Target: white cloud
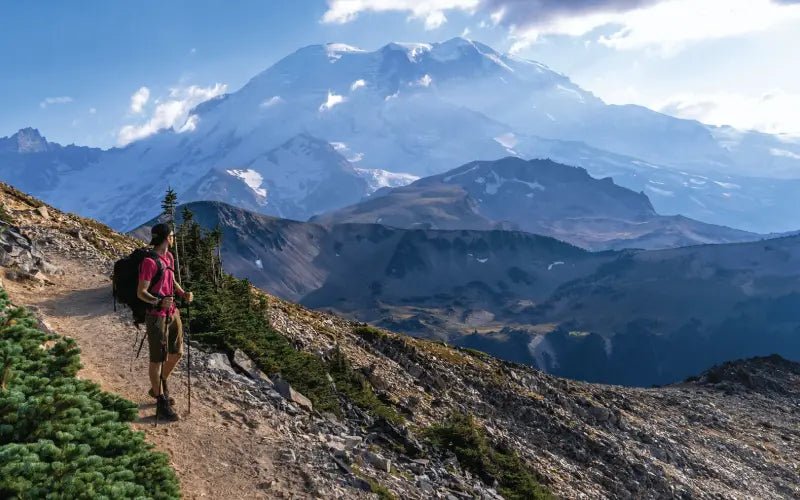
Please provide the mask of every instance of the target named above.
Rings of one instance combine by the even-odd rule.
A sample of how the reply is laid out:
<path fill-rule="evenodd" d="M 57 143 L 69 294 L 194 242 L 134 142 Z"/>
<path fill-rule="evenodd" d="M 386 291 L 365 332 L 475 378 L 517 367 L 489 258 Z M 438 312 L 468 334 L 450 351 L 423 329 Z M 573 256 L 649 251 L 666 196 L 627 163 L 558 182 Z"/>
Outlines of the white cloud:
<path fill-rule="evenodd" d="M 770 153 L 774 156 L 785 157 L 793 159 L 800 160 L 800 155 L 793 152 L 781 149 L 775 148 L 771 148 Z"/>
<path fill-rule="evenodd" d="M 319 111 L 321 112 L 326 111 L 331 109 L 335 106 L 342 103 L 346 101 L 345 96 L 337 95 L 329 91 L 328 94 L 327 101 L 321 105 L 320 104 Z"/>
<path fill-rule="evenodd" d="M 800 115 L 796 114 L 800 106 L 800 94 L 778 90 L 756 96 L 733 93 L 697 94 L 679 94 L 659 103 L 651 103 L 652 107 L 665 113 L 682 118 L 693 119 L 712 125 L 728 125 L 745 130 L 755 130 L 776 134 L 787 134 L 800 136 Z"/>
<path fill-rule="evenodd" d="M 148 87 L 142 86 L 131 96 L 130 101 L 130 111 L 135 114 L 139 114 L 143 112 L 145 106 L 149 100 L 150 96 L 150 91 Z"/>
<path fill-rule="evenodd" d="M 800 19 L 800 2 L 782 0 L 569 0 L 430 0 L 422 3 L 417 0 L 328 0 L 328 8 L 321 21 L 328 23 L 344 23 L 352 21 L 362 12 L 407 12 L 410 19 L 422 20 L 428 30 L 437 28 L 447 21 L 446 13 L 454 11 L 479 16 L 481 27 L 501 25 L 508 29 L 512 53 L 521 51 L 537 41 L 541 36 L 552 35 L 583 36 L 600 27 L 609 26 L 615 29 L 610 35 L 600 37 L 599 42 L 614 49 L 623 50 L 656 47 L 666 54 L 673 54 L 689 44 L 704 40 L 731 37 L 767 30 L 783 22 Z"/>
<path fill-rule="evenodd" d="M 180 133 L 192 131 L 196 128 L 199 119 L 196 115 L 189 116 L 190 111 L 199 104 L 222 94 L 226 91 L 227 85 L 218 83 L 209 87 L 191 86 L 170 89 L 168 98 L 164 100 L 157 100 L 152 114 L 144 123 L 127 125 L 123 126 L 117 135 L 118 144 L 122 146 L 147 137 L 161 130 L 172 129 Z"/>
<path fill-rule="evenodd" d="M 353 91 L 366 86 L 366 84 L 365 80 L 361 79 L 359 79 L 352 83 L 350 90 Z"/>
<path fill-rule="evenodd" d="M 408 12 L 410 19 L 423 20 L 426 29 L 435 29 L 443 25 L 447 20 L 445 12 L 451 10 L 473 13 L 480 4 L 482 0 L 430 0 L 423 2 L 416 0 L 328 0 L 328 9 L 323 16 L 322 22 L 340 24 L 350 22 L 356 19 L 361 12 Z"/>
<path fill-rule="evenodd" d="M 425 87 L 429 87 L 433 81 L 432 77 L 428 74 L 424 74 L 420 79 L 416 81 L 411 84 L 413 86 Z"/>
<path fill-rule="evenodd" d="M 48 106 L 56 104 L 65 104 L 74 102 L 74 98 L 67 96 L 61 96 L 57 97 L 48 97 L 43 100 L 39 104 L 42 109 L 46 109 Z"/>
<path fill-rule="evenodd" d="M 551 35 L 583 36 L 602 26 L 614 26 L 615 31 L 609 35 L 599 37 L 598 42 L 608 47 L 620 50 L 655 48 L 660 50 L 663 55 L 673 55 L 689 45 L 705 40 L 733 37 L 767 30 L 783 22 L 800 19 L 800 5 L 787 3 L 780 4 L 769 0 L 666 0 L 658 3 L 644 3 L 640 7 L 629 10 L 603 10 L 570 15 L 561 15 L 527 24 L 509 25 L 510 37 L 513 42 L 511 52 L 518 52 L 534 43 L 542 36 Z"/>
<path fill-rule="evenodd" d="M 676 52 L 691 43 L 709 39 L 718 39 L 765 31 L 786 21 L 800 19 L 800 5 L 777 4 L 767 0 L 673 0 L 623 14 L 616 20 L 624 26 L 610 36 L 600 38 L 600 43 L 619 50 L 658 47 L 668 54 Z"/>
<path fill-rule="evenodd" d="M 88 113 L 93 115 L 97 113 L 97 109 L 93 107 L 91 107 L 90 109 L 89 107 Z"/>
<path fill-rule="evenodd" d="M 261 102 L 260 107 L 260 108 L 265 109 L 270 108 L 284 102 L 284 100 L 279 96 L 274 96 Z"/>

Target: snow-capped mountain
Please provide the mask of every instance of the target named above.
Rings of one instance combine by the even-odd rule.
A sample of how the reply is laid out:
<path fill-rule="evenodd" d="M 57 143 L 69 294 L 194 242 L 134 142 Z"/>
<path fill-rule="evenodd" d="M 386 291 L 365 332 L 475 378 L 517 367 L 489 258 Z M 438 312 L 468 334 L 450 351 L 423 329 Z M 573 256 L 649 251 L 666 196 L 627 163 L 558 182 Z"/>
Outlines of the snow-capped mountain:
<path fill-rule="evenodd" d="M 205 200 L 222 201 L 255 211 L 288 219 L 305 220 L 314 215 L 358 201 L 370 192 L 368 184 L 361 172 L 357 172 L 347 160 L 328 143 L 306 134 L 301 134 L 281 145 L 257 157 L 239 168 L 213 169 L 203 177 L 183 195 L 186 200 Z"/>
<path fill-rule="evenodd" d="M 419 179 L 419 177 L 411 174 L 394 172 L 378 169 L 368 169 L 356 168 L 355 171 L 367 181 L 370 194 L 383 188 L 392 188 L 407 185 Z"/>
<path fill-rule="evenodd" d="M 290 184 L 274 184 L 272 195 L 302 208 L 298 213 L 313 213 L 317 206 L 294 198 L 306 196 L 308 185 L 302 188 L 264 155 L 303 133 L 331 144 L 358 173 L 375 169 L 421 176 L 440 173 L 473 160 L 495 160 L 510 155 L 528 158 L 550 158 L 561 163 L 584 167 L 594 177 L 613 175 L 617 184 L 649 194 L 658 213 L 677 214 L 760 232 L 793 230 L 800 210 L 793 199 L 800 185 L 800 143 L 768 135 L 707 126 L 694 121 L 680 120 L 636 106 L 610 106 L 561 75 L 538 63 L 497 52 L 483 44 L 458 38 L 440 44 L 389 44 L 372 52 L 340 44 L 314 45 L 296 51 L 253 78 L 242 89 L 198 105 L 188 118 L 192 125 L 162 132 L 119 149 L 108 150 L 68 169 L 50 168 L 46 183 L 35 178 L 38 167 L 14 170 L 0 164 L 0 176 L 63 208 L 98 218 L 118 228 L 130 228 L 158 213 L 158 201 L 168 185 L 184 194 L 205 177 L 205 192 L 214 192 L 208 172 L 240 172 L 237 183 L 254 191 L 248 195 L 258 207 L 274 207 L 269 202 L 269 183 L 280 177 Z M 314 170 L 298 176 L 311 180 Z"/>
<path fill-rule="evenodd" d="M 9 182 L 19 189 L 33 193 L 47 193 L 57 188 L 65 177 L 71 176 L 83 169 L 89 168 L 103 156 L 104 152 L 100 149 L 70 145 L 64 146 L 47 141 L 37 129 L 26 128 L 9 137 L 0 138 L 0 178 Z"/>

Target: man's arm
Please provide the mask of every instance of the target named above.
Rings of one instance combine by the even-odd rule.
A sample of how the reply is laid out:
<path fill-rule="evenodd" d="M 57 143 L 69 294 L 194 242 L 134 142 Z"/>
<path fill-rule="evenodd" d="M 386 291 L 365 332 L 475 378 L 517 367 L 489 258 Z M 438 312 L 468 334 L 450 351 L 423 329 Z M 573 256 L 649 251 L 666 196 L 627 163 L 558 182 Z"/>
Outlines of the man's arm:
<path fill-rule="evenodd" d="M 192 302 L 193 298 L 192 292 L 188 292 L 184 290 L 178 282 L 173 276 L 174 287 L 177 295 L 183 298 L 188 302 Z"/>
<path fill-rule="evenodd" d="M 148 289 L 150 285 L 150 281 L 148 280 L 139 279 L 137 289 L 137 297 L 144 302 L 155 306 L 160 302 L 159 298 L 149 293 Z"/>

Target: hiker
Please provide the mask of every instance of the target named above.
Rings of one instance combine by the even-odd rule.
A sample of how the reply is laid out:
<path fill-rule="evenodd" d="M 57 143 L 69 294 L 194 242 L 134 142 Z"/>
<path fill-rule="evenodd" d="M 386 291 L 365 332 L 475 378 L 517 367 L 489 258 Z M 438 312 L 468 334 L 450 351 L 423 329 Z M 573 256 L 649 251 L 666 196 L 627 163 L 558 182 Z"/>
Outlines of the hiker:
<path fill-rule="evenodd" d="M 149 377 L 151 384 L 149 395 L 156 398 L 157 416 L 162 416 L 169 420 L 179 420 L 178 416 L 173 407 L 174 401 L 169 395 L 166 381 L 183 354 L 183 332 L 180 313 L 173 299 L 176 294 L 188 303 L 192 302 L 193 298 L 192 292 L 186 292 L 175 279 L 173 255 L 168 251 L 174 242 L 174 234 L 169 224 L 159 223 L 152 227 L 150 244 L 160 262 L 160 266 L 152 257 L 147 257 L 142 260 L 139 269 L 137 293 L 138 298 L 149 305 L 145 319 L 146 331 L 149 348 Z M 156 283 L 151 283 L 159 267 L 164 269 Z"/>

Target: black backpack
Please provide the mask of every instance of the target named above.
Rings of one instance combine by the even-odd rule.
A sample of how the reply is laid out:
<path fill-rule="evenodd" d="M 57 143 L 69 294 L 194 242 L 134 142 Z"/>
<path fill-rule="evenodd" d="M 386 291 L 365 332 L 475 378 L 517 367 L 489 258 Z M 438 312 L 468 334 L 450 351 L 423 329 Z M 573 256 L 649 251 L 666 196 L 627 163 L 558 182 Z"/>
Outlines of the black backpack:
<path fill-rule="evenodd" d="M 114 265 L 112 280 L 112 291 L 115 312 L 117 302 L 128 306 L 132 310 L 134 323 L 138 327 L 145 322 L 146 312 L 152 306 L 138 298 L 137 292 L 140 263 L 147 257 L 151 258 L 156 262 L 157 271 L 152 280 L 148 292 L 160 281 L 165 267 L 152 248 L 144 247 L 135 250 L 128 256 L 116 261 Z"/>

